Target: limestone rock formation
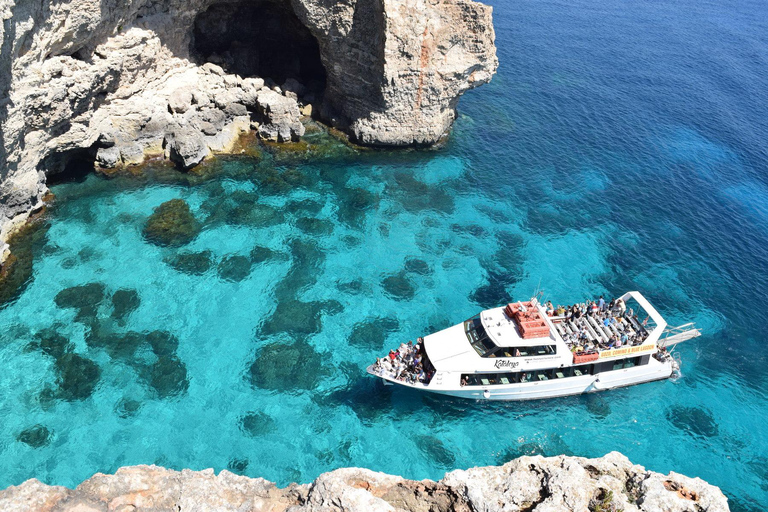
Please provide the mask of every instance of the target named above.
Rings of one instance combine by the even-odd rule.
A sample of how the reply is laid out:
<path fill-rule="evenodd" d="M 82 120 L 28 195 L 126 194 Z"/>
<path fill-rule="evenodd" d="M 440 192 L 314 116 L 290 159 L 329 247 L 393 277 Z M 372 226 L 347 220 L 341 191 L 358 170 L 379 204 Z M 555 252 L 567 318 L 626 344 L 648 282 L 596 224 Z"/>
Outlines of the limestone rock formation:
<path fill-rule="evenodd" d="M 317 114 L 361 143 L 381 145 L 433 144 L 446 132 L 455 116 L 457 98 L 468 89 L 489 81 L 497 66 L 490 8 L 472 0 L 125 0 L 0 0 L 0 255 L 8 235 L 42 204 L 47 176 L 67 170 L 76 161 L 88 161 L 102 168 L 140 164 L 148 154 L 173 158 L 187 169 L 211 152 L 227 152 L 239 132 L 256 126 L 263 137 L 275 140 L 291 140 L 301 136 L 300 112 Z"/>
<path fill-rule="evenodd" d="M 674 473 L 665 476 L 634 465 L 624 455 L 614 452 L 601 458 L 589 459 L 563 456 L 544 458 L 540 456 L 519 458 L 499 467 L 487 467 L 453 471 L 440 481 L 414 481 L 358 468 L 341 469 L 321 475 L 312 484 L 292 484 L 282 490 L 264 479 L 239 476 L 224 470 L 218 476 L 211 470 L 197 472 L 186 470 L 179 472 L 153 466 L 123 467 L 114 475 L 97 474 L 73 490 L 45 485 L 34 479 L 0 492 L 0 509 L 8 512 L 89 511 L 184 511 L 361 512 L 467 512 L 474 511 L 497 512 L 505 511 L 558 512 L 591 510 L 637 512 L 728 512 L 727 500 L 719 489 L 697 478 L 690 478 Z"/>

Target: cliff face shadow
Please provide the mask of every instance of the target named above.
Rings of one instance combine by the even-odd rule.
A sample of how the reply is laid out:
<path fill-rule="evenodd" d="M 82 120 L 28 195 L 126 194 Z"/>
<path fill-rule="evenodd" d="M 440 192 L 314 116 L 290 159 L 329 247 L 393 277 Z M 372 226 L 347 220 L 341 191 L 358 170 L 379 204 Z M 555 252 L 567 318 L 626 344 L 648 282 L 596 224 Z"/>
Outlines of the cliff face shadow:
<path fill-rule="evenodd" d="M 235 73 L 245 77 L 254 76 L 272 80 L 279 85 L 291 78 L 296 80 L 319 98 L 325 88 L 326 72 L 321 61 L 319 45 L 316 39 L 297 17 L 288 2 L 277 2 L 269 0 L 257 0 L 215 4 L 197 16 L 194 23 L 190 53 L 201 61 L 221 65 L 228 73 Z"/>

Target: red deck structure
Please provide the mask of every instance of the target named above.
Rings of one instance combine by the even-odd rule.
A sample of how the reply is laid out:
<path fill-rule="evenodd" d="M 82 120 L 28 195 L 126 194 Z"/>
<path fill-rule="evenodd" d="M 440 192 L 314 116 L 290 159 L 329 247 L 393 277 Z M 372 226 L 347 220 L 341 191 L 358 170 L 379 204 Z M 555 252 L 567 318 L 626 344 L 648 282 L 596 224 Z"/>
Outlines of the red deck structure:
<path fill-rule="evenodd" d="M 514 320 L 518 327 L 522 338 L 525 339 L 547 337 L 549 336 L 550 330 L 546 322 L 540 313 L 538 308 L 530 301 L 525 302 L 509 303 L 505 308 L 506 315 Z"/>

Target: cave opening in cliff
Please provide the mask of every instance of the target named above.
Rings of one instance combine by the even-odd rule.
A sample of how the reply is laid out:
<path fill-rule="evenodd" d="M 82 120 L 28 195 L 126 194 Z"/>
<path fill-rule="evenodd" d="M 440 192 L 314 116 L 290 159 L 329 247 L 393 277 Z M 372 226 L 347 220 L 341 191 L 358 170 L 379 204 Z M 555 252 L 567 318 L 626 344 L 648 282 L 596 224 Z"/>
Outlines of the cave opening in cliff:
<path fill-rule="evenodd" d="M 271 80 L 281 86 L 288 78 L 293 78 L 305 87 L 307 91 L 320 99 L 326 83 L 326 72 L 321 60 L 318 42 L 293 11 L 288 0 L 249 0 L 240 2 L 214 4 L 206 11 L 198 15 L 195 21 L 192 48 L 192 52 L 199 60 L 220 65 L 227 71 L 245 77 L 259 77 Z"/>
<path fill-rule="evenodd" d="M 96 152 L 94 148 L 74 148 L 49 155 L 41 161 L 40 168 L 44 170 L 46 175 L 46 181 L 49 186 L 62 183 L 75 182 L 81 182 L 85 180 L 89 174 L 93 172 Z"/>

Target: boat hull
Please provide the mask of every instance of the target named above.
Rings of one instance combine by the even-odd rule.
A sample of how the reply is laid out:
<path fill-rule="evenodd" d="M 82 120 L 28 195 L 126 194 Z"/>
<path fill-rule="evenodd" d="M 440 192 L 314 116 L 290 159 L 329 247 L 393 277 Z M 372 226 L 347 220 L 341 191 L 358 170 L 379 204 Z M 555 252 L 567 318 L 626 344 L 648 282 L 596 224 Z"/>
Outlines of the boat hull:
<path fill-rule="evenodd" d="M 393 379 L 381 377 L 387 384 L 395 384 L 423 391 L 462 398 L 481 400 L 519 401 L 551 398 L 576 395 L 618 388 L 667 379 L 671 377 L 673 370 L 670 362 L 660 363 L 653 358 L 649 364 L 631 368 L 607 371 L 598 374 L 505 385 L 481 386 L 453 386 L 446 384 L 458 380 L 449 375 L 442 375 L 440 379 L 434 379 L 429 385 L 404 383 Z"/>

